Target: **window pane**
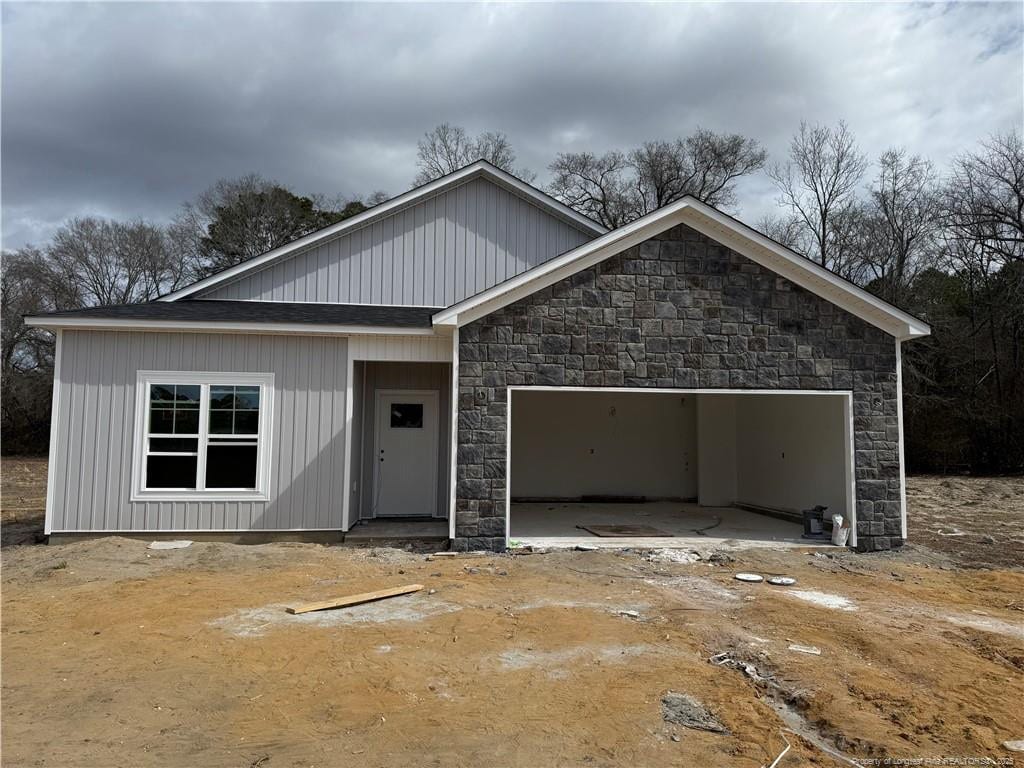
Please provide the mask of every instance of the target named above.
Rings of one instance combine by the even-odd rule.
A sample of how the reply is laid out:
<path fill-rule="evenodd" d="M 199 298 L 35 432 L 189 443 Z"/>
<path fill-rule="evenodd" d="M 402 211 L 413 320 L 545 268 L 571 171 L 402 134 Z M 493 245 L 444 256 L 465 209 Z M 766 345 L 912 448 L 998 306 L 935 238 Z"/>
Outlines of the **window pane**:
<path fill-rule="evenodd" d="M 257 458 L 257 446 L 229 446 L 210 444 L 207 449 L 206 488 L 237 488 L 256 489 Z"/>
<path fill-rule="evenodd" d="M 234 434 L 255 434 L 258 432 L 259 418 L 259 411 L 252 410 L 246 411 L 236 411 L 234 421 Z"/>
<path fill-rule="evenodd" d="M 197 434 L 199 430 L 199 410 L 185 410 L 175 409 L 175 423 L 174 434 Z"/>
<path fill-rule="evenodd" d="M 211 434 L 232 434 L 232 420 L 233 412 L 229 410 L 210 410 L 209 430 Z"/>
<path fill-rule="evenodd" d="M 200 400 L 200 385 L 176 385 L 175 390 L 175 399 L 178 408 L 198 408 Z"/>
<path fill-rule="evenodd" d="M 419 403 L 396 403 L 391 406 L 390 424 L 391 428 L 413 428 L 418 429 L 423 427 L 423 405 Z"/>
<path fill-rule="evenodd" d="M 154 404 L 159 404 L 168 407 L 172 407 L 174 400 L 174 389 L 173 385 L 151 385 L 150 394 L 150 402 Z"/>
<path fill-rule="evenodd" d="M 182 488 L 193 489 L 196 485 L 197 456 L 148 456 L 147 461 L 147 473 L 146 484 L 147 488 Z"/>
<path fill-rule="evenodd" d="M 150 452 L 197 452 L 198 448 L 198 438 L 150 438 Z"/>
<path fill-rule="evenodd" d="M 174 415 L 174 411 L 170 409 L 153 408 L 150 412 L 150 432 L 159 434 L 164 433 L 168 434 L 173 433 Z"/>
<path fill-rule="evenodd" d="M 241 409 L 259 409 L 259 402 L 260 388 L 257 386 L 252 387 L 248 386 L 240 386 L 235 388 L 235 407 Z"/>
<path fill-rule="evenodd" d="M 217 386 L 210 389 L 210 407 L 214 409 L 230 409 L 233 407 L 234 395 L 233 397 L 234 387 Z"/>

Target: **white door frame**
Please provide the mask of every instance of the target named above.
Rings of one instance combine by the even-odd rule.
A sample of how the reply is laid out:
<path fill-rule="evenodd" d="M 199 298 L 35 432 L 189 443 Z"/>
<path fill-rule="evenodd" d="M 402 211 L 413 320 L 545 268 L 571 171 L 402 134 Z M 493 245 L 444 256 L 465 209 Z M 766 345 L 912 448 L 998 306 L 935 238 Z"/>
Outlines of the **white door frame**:
<path fill-rule="evenodd" d="M 511 502 L 512 398 L 513 391 L 594 392 L 644 393 L 651 394 L 727 394 L 841 396 L 844 402 L 844 442 L 846 454 L 845 469 L 846 504 L 851 523 L 849 546 L 857 546 L 855 456 L 852 390 L 748 389 L 617 387 L 515 385 L 506 387 L 507 408 L 505 438 L 506 442 L 505 471 L 505 544 L 509 544 Z"/>
<path fill-rule="evenodd" d="M 378 460 L 380 448 L 382 411 L 381 402 L 385 397 L 416 397 L 431 401 L 428 422 L 426 413 L 424 427 L 430 430 L 432 446 L 430 452 L 433 462 L 433 470 L 430 474 L 431 482 L 430 493 L 433 509 L 431 517 L 436 517 L 437 509 L 437 486 L 440 463 L 439 448 L 439 391 L 430 389 L 380 389 L 375 391 L 374 410 L 374 428 L 373 459 L 374 469 L 370 500 L 370 510 L 375 513 L 376 503 L 375 495 L 382 487 L 379 475 L 381 462 Z M 370 519 L 376 519 L 376 513 L 370 515 Z"/>

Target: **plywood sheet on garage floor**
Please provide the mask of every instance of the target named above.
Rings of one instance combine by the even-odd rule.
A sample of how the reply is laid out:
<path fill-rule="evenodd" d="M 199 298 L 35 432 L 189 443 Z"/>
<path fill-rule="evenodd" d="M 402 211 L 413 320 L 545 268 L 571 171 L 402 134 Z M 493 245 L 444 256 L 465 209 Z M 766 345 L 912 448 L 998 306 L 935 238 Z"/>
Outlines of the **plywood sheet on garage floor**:
<path fill-rule="evenodd" d="M 634 547 L 667 548 L 702 548 L 739 549 L 749 547 L 807 546 L 815 543 L 801 539 L 802 527 L 795 523 L 731 507 L 701 507 L 695 504 L 679 502 L 651 502 L 631 504 L 541 503 L 512 503 L 511 508 L 510 540 L 524 544 L 547 547 L 586 545 L 610 548 Z M 591 524 L 619 525 L 638 524 L 652 526 L 672 534 L 672 538 L 658 537 L 597 537 L 578 530 L 577 526 Z M 700 536 L 694 531 L 714 524 L 717 520 L 722 522 Z"/>

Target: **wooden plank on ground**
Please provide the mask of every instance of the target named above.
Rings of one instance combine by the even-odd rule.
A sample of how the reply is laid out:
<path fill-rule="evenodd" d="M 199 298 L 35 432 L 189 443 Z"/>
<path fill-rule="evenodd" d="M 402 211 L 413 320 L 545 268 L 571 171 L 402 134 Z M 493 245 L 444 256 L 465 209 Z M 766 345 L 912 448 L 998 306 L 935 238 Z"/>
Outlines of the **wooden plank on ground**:
<path fill-rule="evenodd" d="M 432 557 L 449 558 L 464 558 L 485 557 L 493 555 L 494 553 L 483 551 L 468 551 L 464 552 L 446 551 L 433 553 Z"/>
<path fill-rule="evenodd" d="M 287 612 L 291 614 L 300 614 L 308 612 L 351 606 L 416 592 L 423 589 L 423 585 L 417 584 L 385 589 L 338 598 L 330 600 L 312 603 L 286 608 Z"/>

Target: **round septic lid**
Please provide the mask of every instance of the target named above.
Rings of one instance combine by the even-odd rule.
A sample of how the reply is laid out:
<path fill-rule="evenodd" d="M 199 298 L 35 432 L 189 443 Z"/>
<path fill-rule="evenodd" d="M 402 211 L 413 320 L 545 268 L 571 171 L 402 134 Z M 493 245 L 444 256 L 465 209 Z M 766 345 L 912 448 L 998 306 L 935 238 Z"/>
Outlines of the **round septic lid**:
<path fill-rule="evenodd" d="M 737 573 L 734 577 L 738 580 L 746 582 L 761 582 L 764 580 L 763 577 L 757 574 L 749 573 Z"/>
<path fill-rule="evenodd" d="M 789 586 L 796 583 L 796 579 L 788 576 L 774 576 L 767 580 L 769 584 L 783 586 Z"/>

